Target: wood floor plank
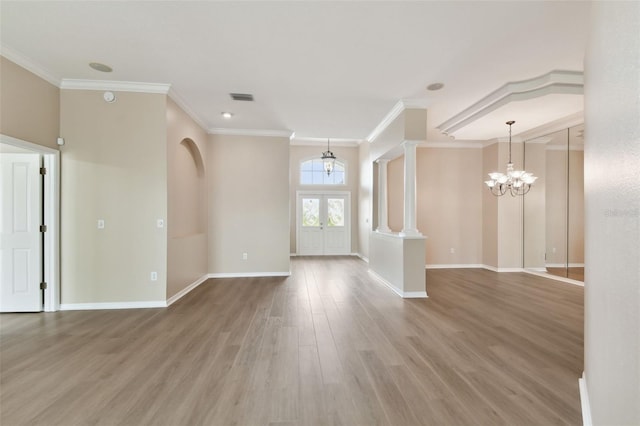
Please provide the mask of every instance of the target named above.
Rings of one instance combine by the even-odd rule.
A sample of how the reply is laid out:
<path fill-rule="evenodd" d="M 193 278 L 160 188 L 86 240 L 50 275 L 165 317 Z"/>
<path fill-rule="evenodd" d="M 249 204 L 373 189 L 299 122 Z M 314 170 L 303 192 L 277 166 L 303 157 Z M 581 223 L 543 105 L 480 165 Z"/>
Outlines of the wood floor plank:
<path fill-rule="evenodd" d="M 365 263 L 353 257 L 292 257 L 290 277 L 211 279 L 168 308 L 0 315 L 0 425 L 275 425 L 515 425 L 582 424 L 577 381 L 583 370 L 583 288 L 522 273 L 499 273 L 478 269 L 427 270 L 428 299 L 401 299 L 369 274 Z"/>

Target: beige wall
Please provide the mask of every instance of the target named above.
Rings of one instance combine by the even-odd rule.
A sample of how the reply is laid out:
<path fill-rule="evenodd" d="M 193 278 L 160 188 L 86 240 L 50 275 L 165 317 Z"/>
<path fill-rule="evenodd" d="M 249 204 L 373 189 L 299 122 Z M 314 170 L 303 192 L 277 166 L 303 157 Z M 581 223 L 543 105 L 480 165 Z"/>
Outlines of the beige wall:
<path fill-rule="evenodd" d="M 638 177 L 640 169 L 640 50 L 640 2 L 594 2 L 592 6 L 591 35 L 585 62 L 585 220 L 585 375 L 593 425 L 640 425 L 640 183 Z"/>
<path fill-rule="evenodd" d="M 404 216 L 404 156 L 400 156 L 392 160 L 387 163 L 387 191 L 388 213 L 388 225 L 392 232 L 400 232 L 403 228 Z M 420 168 L 417 158 L 416 161 L 416 167 L 418 171 Z M 418 182 L 418 192 L 421 185 Z M 418 212 L 418 217 L 421 217 L 421 212 Z"/>
<path fill-rule="evenodd" d="M 523 260 L 522 256 L 523 250 L 523 197 L 513 197 L 508 194 L 498 198 L 498 216 L 497 228 L 498 250 L 498 268 L 522 268 L 523 264 Z M 498 170 L 505 173 L 509 157 L 508 154 L 508 143 L 498 143 Z M 514 163 L 514 167 L 517 171 L 523 168 L 523 143 L 512 143 L 512 159 Z M 485 185 L 484 190 L 488 192 Z"/>
<path fill-rule="evenodd" d="M 569 264 L 584 264 L 584 152 L 580 150 L 571 150 L 569 153 L 569 218 L 568 241 L 569 241 L 568 260 Z"/>
<path fill-rule="evenodd" d="M 291 186 L 290 197 L 291 202 L 290 211 L 291 222 L 290 227 L 290 247 L 291 253 L 296 253 L 297 249 L 296 244 L 296 236 L 297 232 L 296 219 L 296 191 L 300 190 L 305 191 L 349 191 L 351 195 L 350 217 L 351 223 L 351 253 L 358 253 L 358 194 L 360 169 L 359 160 L 359 152 L 358 147 L 343 147 L 337 146 L 331 148 L 335 156 L 341 161 L 346 162 L 346 185 L 335 186 L 309 185 L 300 185 L 300 170 L 299 166 L 301 161 L 310 159 L 314 157 L 319 157 L 325 149 L 321 146 L 290 146 L 290 153 Z"/>
<path fill-rule="evenodd" d="M 529 193 L 524 196 L 524 267 L 533 269 L 544 270 L 545 266 L 546 240 L 546 186 L 548 181 L 546 177 L 546 145 L 543 143 L 528 143 L 525 145 L 526 157 L 526 165 L 525 170 L 534 174 L 538 178 Z"/>
<path fill-rule="evenodd" d="M 210 135 L 208 151 L 209 217 L 209 272 L 221 274 L 228 273 L 288 273 L 290 248 L 289 159 L 289 139 L 281 137 L 263 137 Z M 242 253 L 248 253 L 248 260 L 242 261 Z"/>
<path fill-rule="evenodd" d="M 374 222 L 373 211 L 373 187 L 374 183 L 373 176 L 373 164 L 370 160 L 369 155 L 369 143 L 364 141 L 358 146 L 359 176 L 359 185 L 357 201 L 358 209 L 358 219 L 356 227 L 358 231 L 358 243 L 357 248 L 360 255 L 367 259 L 369 258 L 369 237 Z"/>
<path fill-rule="evenodd" d="M 157 228 L 156 221 L 167 217 L 166 100 L 166 95 L 117 92 L 117 102 L 109 104 L 103 100 L 101 91 L 61 90 L 61 135 L 67 141 L 62 150 L 61 169 L 61 289 L 63 304 L 81 303 L 152 301 L 164 301 L 166 297 L 166 228 Z M 158 281 L 150 282 L 150 271 L 158 271 Z M 105 229 L 97 229 L 97 219 L 105 219 Z"/>
<path fill-rule="evenodd" d="M 482 149 L 438 148 L 418 148 L 416 161 L 417 165 L 417 227 L 426 237 L 426 265 L 465 264 L 482 264 L 482 191 L 480 179 L 482 168 Z M 388 162 L 389 227 L 395 232 L 401 232 L 403 225 L 404 184 L 403 180 L 404 156 Z"/>
<path fill-rule="evenodd" d="M 566 146 L 551 145 L 546 152 L 546 162 L 547 166 L 546 171 L 546 208 L 545 212 L 547 225 L 546 228 L 546 264 L 552 267 L 559 267 L 566 264 L 567 260 L 567 199 L 568 195 L 567 188 L 567 155 Z M 566 145 L 566 131 L 563 130 L 565 142 Z"/>
<path fill-rule="evenodd" d="M 498 267 L 498 198 L 491 194 L 483 182 L 482 203 L 482 242 L 483 246 L 482 251 L 482 264 L 496 268 Z M 498 143 L 495 143 L 483 148 L 482 153 L 483 157 L 481 182 L 488 180 L 488 173 L 498 171 Z"/>
<path fill-rule="evenodd" d="M 0 56 L 0 133 L 12 137 L 52 148 L 58 149 L 56 141 L 60 134 L 60 90 L 55 86 L 49 83 L 5 58 Z"/>
<path fill-rule="evenodd" d="M 208 229 L 207 212 L 208 206 L 206 154 L 208 143 L 207 133 L 196 123 L 172 100 L 168 98 L 166 115 L 167 127 L 167 169 L 168 175 L 167 188 L 168 194 L 167 219 L 168 246 L 167 269 L 167 298 L 171 297 L 208 273 Z"/>
<path fill-rule="evenodd" d="M 418 167 L 417 177 L 418 183 L 418 228 L 427 238 L 426 264 L 430 265 L 455 264 L 482 264 L 482 182 L 480 178 L 482 171 L 482 149 L 426 148 L 419 148 L 417 157 Z M 450 253 L 453 247 L 455 253 Z"/>

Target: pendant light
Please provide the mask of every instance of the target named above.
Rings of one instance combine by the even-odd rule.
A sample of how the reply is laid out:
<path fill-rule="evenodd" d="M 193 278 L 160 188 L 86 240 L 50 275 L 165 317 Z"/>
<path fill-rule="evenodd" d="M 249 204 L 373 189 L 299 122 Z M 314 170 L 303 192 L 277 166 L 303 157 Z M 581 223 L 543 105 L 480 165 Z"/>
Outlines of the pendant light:
<path fill-rule="evenodd" d="M 522 196 L 529 192 L 533 184 L 537 178 L 531 173 L 521 170 L 514 170 L 514 166 L 512 162 L 511 153 L 511 127 L 516 121 L 507 121 L 506 123 L 509 127 L 509 161 L 507 165 L 507 170 L 506 174 L 495 172 L 489 173 L 490 180 L 484 182 L 494 196 L 503 196 L 507 191 L 513 196 Z"/>
<path fill-rule="evenodd" d="M 324 170 L 327 174 L 327 176 L 331 175 L 334 169 L 336 157 L 335 156 L 330 150 L 330 143 L 328 138 L 327 143 L 327 151 L 323 152 L 322 155 L 321 159 L 323 160 L 323 164 Z"/>

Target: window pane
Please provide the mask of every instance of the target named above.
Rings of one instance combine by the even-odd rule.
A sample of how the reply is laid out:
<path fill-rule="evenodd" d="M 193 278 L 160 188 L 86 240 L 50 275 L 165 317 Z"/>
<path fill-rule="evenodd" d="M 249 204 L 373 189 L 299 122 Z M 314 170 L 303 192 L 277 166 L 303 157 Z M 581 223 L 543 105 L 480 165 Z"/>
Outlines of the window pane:
<path fill-rule="evenodd" d="M 331 227 L 340 227 L 344 226 L 344 204 L 345 200 L 341 198 L 336 199 L 332 198 L 327 199 L 328 207 L 328 218 L 327 225 Z"/>
<path fill-rule="evenodd" d="M 305 227 L 316 227 L 320 225 L 319 216 L 319 199 L 315 198 L 303 198 L 302 203 L 302 225 Z"/>
<path fill-rule="evenodd" d="M 313 182 L 313 175 L 311 171 L 301 171 L 301 175 L 300 182 L 302 184 L 312 184 Z"/>
<path fill-rule="evenodd" d="M 333 171 L 329 176 L 324 169 L 323 161 L 319 158 L 315 158 L 300 163 L 300 185 L 344 185 L 346 181 L 345 163 L 336 160 Z"/>
<path fill-rule="evenodd" d="M 334 175 L 334 184 L 340 185 L 345 184 L 344 177 L 344 171 L 337 171 L 331 174 Z"/>
<path fill-rule="evenodd" d="M 326 174 L 324 171 L 314 171 L 313 174 L 313 184 L 319 185 L 323 184 L 324 180 L 325 179 L 323 179 Z"/>

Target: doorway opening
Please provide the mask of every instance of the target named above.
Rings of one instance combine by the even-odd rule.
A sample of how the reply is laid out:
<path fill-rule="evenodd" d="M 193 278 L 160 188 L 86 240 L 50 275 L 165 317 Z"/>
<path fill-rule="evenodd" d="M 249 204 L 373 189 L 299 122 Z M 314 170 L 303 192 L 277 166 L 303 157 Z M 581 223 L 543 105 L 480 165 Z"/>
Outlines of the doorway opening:
<path fill-rule="evenodd" d="M 0 134 L 0 154 L 3 158 L 3 178 L 2 203 L 5 210 L 7 205 L 11 205 L 11 214 L 2 212 L 3 253 L 1 261 L 3 273 L 11 274 L 9 279 L 2 278 L 2 311 L 58 311 L 60 304 L 60 284 L 59 259 L 60 235 L 59 217 L 60 195 L 60 152 L 54 149 Z M 37 236 L 19 236 L 23 241 L 19 241 L 9 237 L 8 216 L 13 221 L 16 205 L 22 209 L 16 229 L 30 230 L 37 226 Z M 12 293 L 25 297 L 13 306 L 13 301 L 4 299 Z M 3 245 L 11 243 L 17 246 L 11 248 L 11 257 Z M 14 269 L 22 275 L 16 285 Z M 29 248 L 21 248 L 23 242 L 30 239 Z M 38 183 L 34 182 L 34 166 L 36 170 Z M 6 168 L 5 163 L 17 164 Z"/>
<path fill-rule="evenodd" d="M 297 191 L 297 221 L 297 255 L 346 255 L 351 253 L 351 226 L 350 222 L 351 200 L 350 191 Z"/>

